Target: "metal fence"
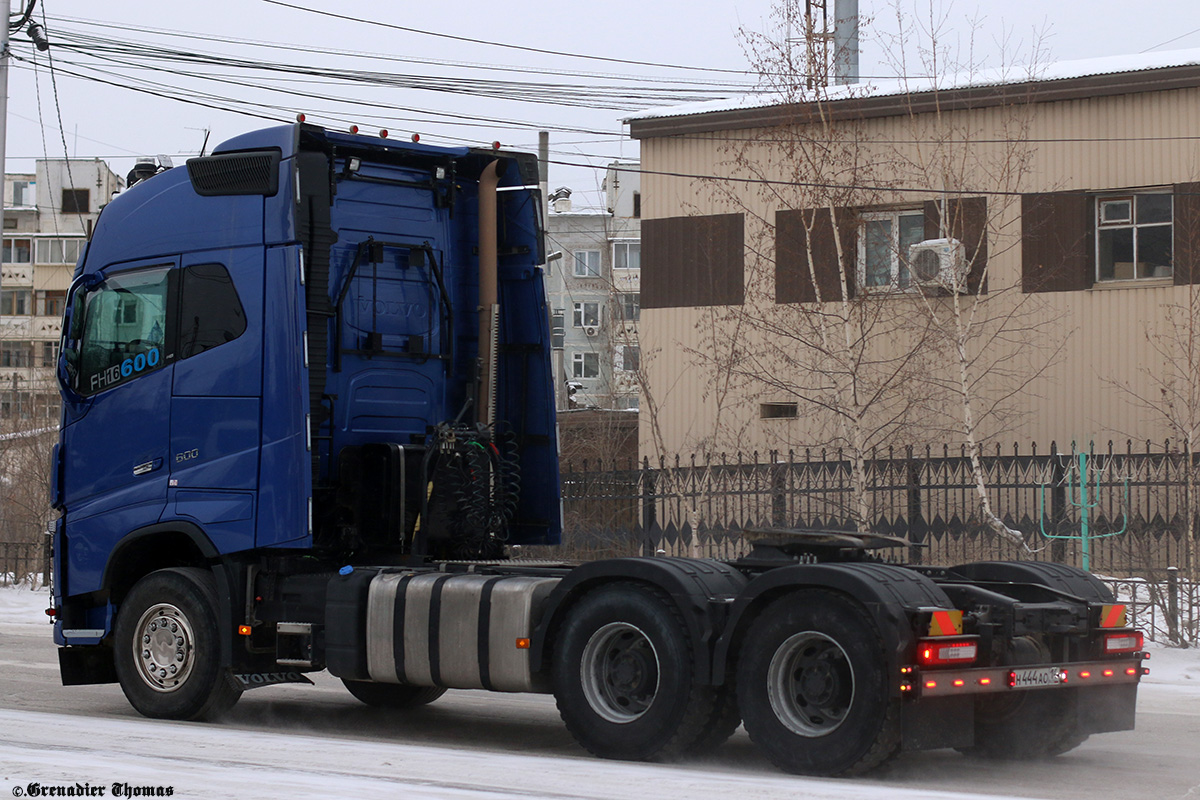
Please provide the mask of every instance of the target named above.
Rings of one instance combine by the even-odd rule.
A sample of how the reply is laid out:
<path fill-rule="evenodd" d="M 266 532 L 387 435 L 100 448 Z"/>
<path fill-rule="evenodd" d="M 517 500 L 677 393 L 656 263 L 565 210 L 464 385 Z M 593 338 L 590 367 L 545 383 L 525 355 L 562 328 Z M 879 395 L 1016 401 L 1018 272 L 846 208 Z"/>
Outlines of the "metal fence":
<path fill-rule="evenodd" d="M 876 453 L 865 464 L 870 531 L 905 538 L 914 546 L 893 551 L 887 557 L 897 561 L 947 565 L 971 560 L 1012 559 L 1057 561 L 1116 576 L 1165 576 L 1168 567 L 1188 564 L 1187 514 L 1188 459 L 1168 442 L 1135 446 L 1059 450 L 1053 443 L 1045 454 L 1032 445 L 1023 452 L 1015 445 L 1007 452 L 996 446 L 981 460 L 991 506 L 1007 526 L 1023 534 L 1024 545 L 998 538 L 983 521 L 967 454 L 946 447 Z M 841 452 L 810 451 L 694 456 L 614 467 L 594 464 L 565 465 L 563 479 L 565 544 L 578 557 L 658 552 L 728 558 L 745 553 L 742 531 L 757 528 L 854 530 L 849 509 L 852 497 L 851 465 Z"/>
<path fill-rule="evenodd" d="M 41 585 L 45 583 L 49 567 L 47 548 L 41 543 L 27 543 L 0 542 L 0 585 L 10 585 L 30 583 Z"/>

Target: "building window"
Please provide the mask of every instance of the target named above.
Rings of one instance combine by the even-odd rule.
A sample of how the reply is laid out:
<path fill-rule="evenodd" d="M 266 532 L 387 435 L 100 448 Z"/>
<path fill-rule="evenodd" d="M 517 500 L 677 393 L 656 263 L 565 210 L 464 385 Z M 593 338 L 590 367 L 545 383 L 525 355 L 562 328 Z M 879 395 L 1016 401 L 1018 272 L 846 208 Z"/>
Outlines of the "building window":
<path fill-rule="evenodd" d="M 624 371 L 635 372 L 640 369 L 640 347 L 637 345 L 626 345 L 618 348 L 616 352 L 617 358 L 617 368 Z"/>
<path fill-rule="evenodd" d="M 794 402 L 775 402 L 773 403 L 764 403 L 760 404 L 760 418 L 765 419 L 789 419 L 798 417 L 798 403 Z"/>
<path fill-rule="evenodd" d="M 89 189 L 68 189 L 64 188 L 62 191 L 62 199 L 61 210 L 63 214 L 74 213 L 89 213 Z"/>
<path fill-rule="evenodd" d="M 62 317 L 65 307 L 66 291 L 56 290 L 36 292 L 35 309 L 35 314 L 41 316 Z"/>
<path fill-rule="evenodd" d="M 0 367 L 27 367 L 32 366 L 33 346 L 32 342 L 0 342 Z"/>
<path fill-rule="evenodd" d="M 627 322 L 637 322 L 640 316 L 640 297 L 639 293 L 634 292 L 630 293 L 618 293 L 617 298 L 617 307 L 622 321 Z"/>
<path fill-rule="evenodd" d="M 33 310 L 31 300 L 31 290 L 18 289 L 16 290 L 0 290 L 0 315 L 9 316 L 19 316 L 31 314 Z"/>
<path fill-rule="evenodd" d="M 12 205 L 16 207 L 34 206 L 34 191 L 35 183 L 27 181 L 13 181 L 13 192 Z"/>
<path fill-rule="evenodd" d="M 601 254 L 599 250 L 583 250 L 574 252 L 574 276 L 586 278 L 593 277 L 599 277 L 601 273 Z"/>
<path fill-rule="evenodd" d="M 613 265 L 615 269 L 640 269 L 640 242 L 635 241 L 633 242 L 616 242 L 613 246 Z"/>
<path fill-rule="evenodd" d="M 572 355 L 572 376 L 576 378 L 595 378 L 599 376 L 599 354 L 594 352 L 579 352 Z"/>
<path fill-rule="evenodd" d="M 632 205 L 633 203 L 633 211 L 632 216 L 635 218 L 641 218 L 641 196 L 639 191 L 635 191 L 633 194 Z"/>
<path fill-rule="evenodd" d="M 573 326 L 577 328 L 588 326 L 598 326 L 600 323 L 600 306 L 598 302 L 576 302 L 574 306 Z"/>
<path fill-rule="evenodd" d="M 34 397 L 35 409 L 35 414 L 39 417 L 50 419 L 58 417 L 60 410 L 59 394 L 39 394 Z"/>
<path fill-rule="evenodd" d="M 909 247 L 924 240 L 925 216 L 921 209 L 889 212 L 869 212 L 862 215 L 862 234 L 859 238 L 858 269 L 857 280 L 859 285 L 868 290 L 890 288 L 904 290 L 911 284 L 908 263 Z"/>
<path fill-rule="evenodd" d="M 615 398 L 615 408 L 623 410 L 639 410 L 639 395 L 635 394 L 621 395 Z"/>
<path fill-rule="evenodd" d="M 1114 281 L 1172 277 L 1173 239 L 1173 197 L 1168 193 L 1100 197 L 1096 199 L 1096 260 L 1098 281 Z"/>
<path fill-rule="evenodd" d="M 565 309 L 554 309 L 551 322 L 551 346 L 554 348 L 563 348 L 565 343 Z"/>
<path fill-rule="evenodd" d="M 85 240 L 81 238 L 58 239 L 53 237 L 47 239 L 38 239 L 36 243 L 35 262 L 41 264 L 68 264 L 73 265 L 77 263 Z"/>
<path fill-rule="evenodd" d="M 57 365 L 59 353 L 59 342 L 55 341 L 42 341 L 42 361 L 41 366 L 46 367 L 53 367 Z"/>
<path fill-rule="evenodd" d="M 31 240 L 26 238 L 22 239 L 9 239 L 5 238 L 3 245 L 3 263 L 31 263 Z"/>

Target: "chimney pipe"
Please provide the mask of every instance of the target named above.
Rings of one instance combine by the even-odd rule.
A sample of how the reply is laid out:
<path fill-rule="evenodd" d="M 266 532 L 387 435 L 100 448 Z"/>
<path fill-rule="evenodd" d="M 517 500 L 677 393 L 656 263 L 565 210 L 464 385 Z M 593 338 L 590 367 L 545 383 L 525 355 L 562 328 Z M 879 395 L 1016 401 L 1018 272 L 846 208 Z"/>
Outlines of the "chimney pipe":
<path fill-rule="evenodd" d="M 834 61 L 835 82 L 839 85 L 859 83 L 859 23 L 858 0 L 835 0 Z"/>
<path fill-rule="evenodd" d="M 497 188 L 507 162 L 496 159 L 487 165 L 480 175 L 478 189 L 479 232 L 478 236 L 479 266 L 479 327 L 478 354 L 480 369 L 480 379 L 476 400 L 476 421 L 489 426 L 493 424 L 495 411 L 496 347 L 498 336 L 498 254 L 497 231 Z"/>

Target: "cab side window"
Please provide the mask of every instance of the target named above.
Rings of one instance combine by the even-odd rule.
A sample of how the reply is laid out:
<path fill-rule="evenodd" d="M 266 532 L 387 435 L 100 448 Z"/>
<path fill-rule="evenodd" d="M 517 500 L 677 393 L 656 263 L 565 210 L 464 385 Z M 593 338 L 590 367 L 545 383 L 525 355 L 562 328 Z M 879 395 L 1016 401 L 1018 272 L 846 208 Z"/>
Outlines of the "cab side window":
<path fill-rule="evenodd" d="M 185 359 L 237 338 L 246 330 L 246 316 L 227 268 L 219 264 L 205 264 L 188 267 L 182 274 L 180 304 L 178 358 Z"/>
<path fill-rule="evenodd" d="M 77 389 L 83 395 L 94 394 L 160 368 L 166 364 L 167 316 L 170 270 L 163 268 L 140 271 L 110 278 L 87 294 L 79 358 Z"/>

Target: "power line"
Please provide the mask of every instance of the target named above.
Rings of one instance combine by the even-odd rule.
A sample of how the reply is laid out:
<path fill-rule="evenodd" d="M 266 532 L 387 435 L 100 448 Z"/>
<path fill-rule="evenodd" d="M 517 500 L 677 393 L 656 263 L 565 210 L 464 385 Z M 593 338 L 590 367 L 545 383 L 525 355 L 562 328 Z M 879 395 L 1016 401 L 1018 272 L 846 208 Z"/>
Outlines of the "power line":
<path fill-rule="evenodd" d="M 478 62 L 467 62 L 425 57 L 421 58 L 332 48 L 299 45 L 177 31 L 139 26 L 139 32 L 162 36 L 208 42 L 233 43 L 252 47 L 328 55 L 335 55 L 389 62 L 444 66 L 479 70 L 589 78 L 604 80 L 635 80 L 641 83 L 661 83 L 678 85 L 723 86 L 749 92 L 754 87 L 743 82 L 705 80 L 686 78 L 663 78 L 644 75 L 632 75 L 557 69 L 553 68 L 487 64 Z M 51 20 L 81 23 L 88 26 L 116 29 L 126 33 L 129 26 L 84 18 L 65 16 L 49 16 Z"/>
<path fill-rule="evenodd" d="M 412 33 L 474 44 L 478 44 L 540 54 L 638 66 L 643 66 L 712 73 L 747 75 L 749 71 L 689 66 L 589 55 L 504 43 L 423 30 L 374 20 L 363 19 L 310 8 L 277 0 L 262 0 L 262 2 L 312 14 Z"/>

